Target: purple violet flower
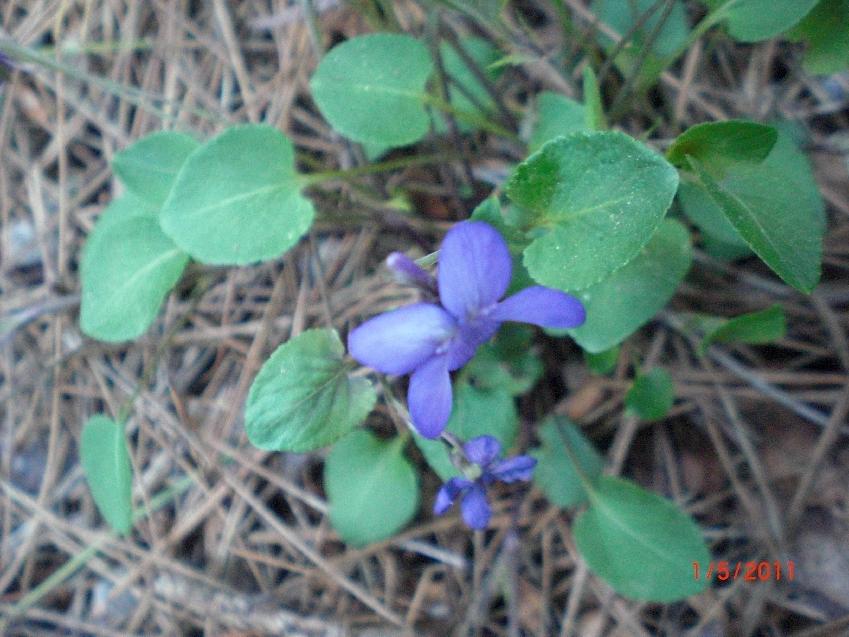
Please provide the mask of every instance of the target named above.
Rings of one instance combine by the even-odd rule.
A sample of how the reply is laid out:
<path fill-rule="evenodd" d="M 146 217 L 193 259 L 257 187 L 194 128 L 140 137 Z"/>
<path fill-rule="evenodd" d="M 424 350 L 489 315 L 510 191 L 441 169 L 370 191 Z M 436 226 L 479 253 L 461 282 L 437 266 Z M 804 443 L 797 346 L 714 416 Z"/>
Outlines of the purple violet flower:
<path fill-rule="evenodd" d="M 486 488 L 495 481 L 510 483 L 521 480 L 526 481 L 530 480 L 537 460 L 524 454 L 500 461 L 501 446 L 498 440 L 491 436 L 486 435 L 471 439 L 462 446 L 468 462 L 473 463 L 463 471 L 466 477 L 454 477 L 443 485 L 437 495 L 434 507 L 434 514 L 443 515 L 458 498 L 462 498 L 460 507 L 463 519 L 467 526 L 473 529 L 484 529 L 490 520 L 491 510 L 486 498 Z"/>
<path fill-rule="evenodd" d="M 512 272 L 512 261 L 506 242 L 491 225 L 478 221 L 465 221 L 455 225 L 444 237 L 439 256 L 437 284 L 440 303 L 417 303 L 376 316 L 353 330 L 348 336 L 348 351 L 357 361 L 386 374 L 411 374 L 407 399 L 412 422 L 420 434 L 428 438 L 438 437 L 447 424 L 452 409 L 452 390 L 449 372 L 459 369 L 473 357 L 478 347 L 489 340 L 504 321 L 519 321 L 550 328 L 574 328 L 585 321 L 585 311 L 579 299 L 560 291 L 540 286 L 531 286 L 499 302 L 509 285 Z M 408 259 L 391 256 L 395 266 L 401 266 L 413 281 L 429 275 Z"/>

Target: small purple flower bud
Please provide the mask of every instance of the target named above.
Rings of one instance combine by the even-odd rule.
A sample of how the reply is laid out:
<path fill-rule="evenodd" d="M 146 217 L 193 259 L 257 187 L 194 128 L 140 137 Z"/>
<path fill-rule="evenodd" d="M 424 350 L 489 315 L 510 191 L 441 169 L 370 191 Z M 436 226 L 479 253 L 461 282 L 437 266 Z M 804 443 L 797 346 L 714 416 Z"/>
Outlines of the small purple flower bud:
<path fill-rule="evenodd" d="M 397 251 L 392 253 L 386 258 L 386 263 L 398 282 L 403 284 L 414 285 L 423 289 L 434 296 L 437 294 L 437 283 L 435 278 L 403 253 Z"/>

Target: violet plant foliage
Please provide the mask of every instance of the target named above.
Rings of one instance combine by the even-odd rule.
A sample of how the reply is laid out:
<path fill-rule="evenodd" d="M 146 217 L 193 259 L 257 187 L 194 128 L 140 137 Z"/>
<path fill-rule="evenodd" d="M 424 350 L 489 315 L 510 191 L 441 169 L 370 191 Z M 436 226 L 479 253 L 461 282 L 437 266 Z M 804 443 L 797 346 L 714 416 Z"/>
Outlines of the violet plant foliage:
<path fill-rule="evenodd" d="M 502 451 L 500 442 L 493 436 L 484 435 L 469 440 L 463 446 L 463 451 L 469 464 L 464 470 L 465 477 L 454 477 L 443 485 L 437 495 L 434 507 L 434 514 L 441 515 L 448 511 L 457 499 L 461 500 L 461 511 L 464 522 L 472 529 L 482 530 L 487 526 L 491 517 L 491 509 L 487 501 L 486 492 L 487 487 L 497 481 L 508 483 L 530 480 L 537 461 L 533 457 L 522 455 L 499 461 Z"/>
<path fill-rule="evenodd" d="M 470 361 L 479 346 L 488 341 L 505 321 L 525 322 L 548 328 L 574 328 L 585 321 L 584 307 L 578 299 L 561 291 L 541 286 L 531 286 L 501 301 L 511 281 L 512 261 L 506 242 L 491 225 L 478 221 L 465 221 L 457 224 L 446 234 L 440 249 L 437 278 L 438 303 L 421 302 L 388 312 L 369 320 L 349 333 L 348 350 L 355 360 L 386 374 L 399 375 L 411 374 L 407 398 L 412 422 L 417 431 L 427 438 L 435 438 L 443 432 L 451 413 L 452 393 L 450 374 Z M 408 279 L 420 281 L 426 273 L 415 271 L 416 265 L 395 256 L 396 268 L 405 270 Z"/>

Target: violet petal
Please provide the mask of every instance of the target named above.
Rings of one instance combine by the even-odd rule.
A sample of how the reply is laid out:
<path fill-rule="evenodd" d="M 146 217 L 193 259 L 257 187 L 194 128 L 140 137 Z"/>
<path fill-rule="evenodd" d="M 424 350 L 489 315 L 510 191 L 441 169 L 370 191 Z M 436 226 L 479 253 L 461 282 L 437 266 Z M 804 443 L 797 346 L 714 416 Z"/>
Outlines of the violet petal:
<path fill-rule="evenodd" d="M 406 374 L 412 371 L 433 355 L 440 343 L 447 339 L 456 328 L 454 321 L 448 313 L 435 304 L 418 303 L 376 316 L 351 331 L 348 337 L 348 350 L 352 357 L 362 364 L 387 374 Z"/>
<path fill-rule="evenodd" d="M 486 528 L 491 516 L 491 509 L 486 498 L 486 493 L 483 487 L 477 483 L 473 483 L 463 497 L 461 504 L 461 510 L 463 519 L 470 528 L 481 530 Z"/>
<path fill-rule="evenodd" d="M 483 435 L 472 439 L 466 442 L 463 447 L 466 456 L 469 461 L 481 467 L 486 467 L 495 460 L 497 459 L 501 452 L 501 444 L 495 437 L 488 435 Z"/>
<path fill-rule="evenodd" d="M 450 377 L 445 356 L 434 356 L 415 370 L 410 379 L 408 391 L 408 405 L 413 424 L 418 432 L 426 438 L 436 438 L 444 429 L 450 416 L 452 405 L 452 390 Z"/>
<path fill-rule="evenodd" d="M 537 460 L 531 456 L 521 455 L 497 463 L 489 472 L 496 479 L 505 483 L 509 483 L 521 480 L 526 481 L 531 479 Z"/>
<path fill-rule="evenodd" d="M 511 278 L 512 262 L 506 243 L 499 233 L 490 225 L 480 221 L 466 221 L 457 224 L 447 233 L 441 245 L 438 266 L 438 284 L 441 304 L 460 321 L 476 315 L 483 309 L 497 302 L 505 293 Z"/>
<path fill-rule="evenodd" d="M 410 284 L 416 284 L 432 291 L 436 293 L 436 282 L 433 276 L 415 263 L 415 262 L 404 254 L 396 251 L 391 253 L 386 260 L 387 267 L 392 271 L 395 276 L 400 282 Z"/>
<path fill-rule="evenodd" d="M 472 482 L 465 478 L 459 477 L 452 478 L 441 487 L 437 495 L 433 510 L 434 514 L 441 515 L 445 513 L 453 504 L 461 493 L 472 485 Z"/>
<path fill-rule="evenodd" d="M 541 286 L 530 286 L 502 301 L 488 314 L 489 318 L 498 321 L 514 321 L 530 323 L 543 327 L 560 329 L 577 327 L 585 322 L 586 312 L 580 300 L 561 291 Z"/>

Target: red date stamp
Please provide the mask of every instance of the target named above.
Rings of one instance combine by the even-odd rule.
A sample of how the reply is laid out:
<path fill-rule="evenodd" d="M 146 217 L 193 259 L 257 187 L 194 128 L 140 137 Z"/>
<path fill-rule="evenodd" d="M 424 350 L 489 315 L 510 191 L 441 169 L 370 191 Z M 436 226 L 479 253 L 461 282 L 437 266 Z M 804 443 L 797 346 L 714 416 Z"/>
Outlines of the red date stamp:
<path fill-rule="evenodd" d="M 784 579 L 792 582 L 795 577 L 795 564 L 791 559 L 785 562 L 775 561 L 750 561 L 744 562 L 740 561 L 732 562 L 727 561 L 709 562 L 704 570 L 699 562 L 693 562 L 693 576 L 696 581 L 703 579 L 709 581 L 714 578 L 720 582 L 742 580 L 747 582 L 766 581 L 780 581 Z"/>

